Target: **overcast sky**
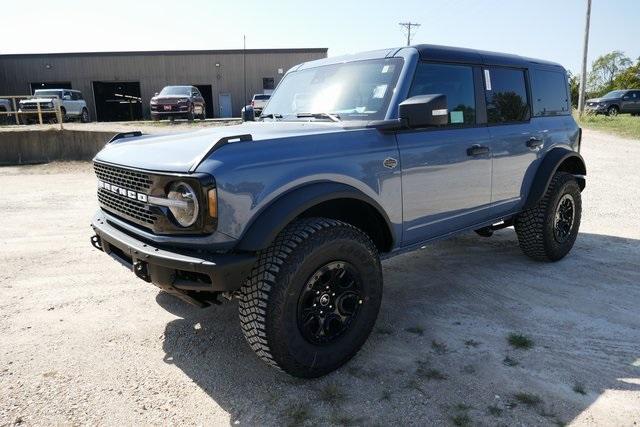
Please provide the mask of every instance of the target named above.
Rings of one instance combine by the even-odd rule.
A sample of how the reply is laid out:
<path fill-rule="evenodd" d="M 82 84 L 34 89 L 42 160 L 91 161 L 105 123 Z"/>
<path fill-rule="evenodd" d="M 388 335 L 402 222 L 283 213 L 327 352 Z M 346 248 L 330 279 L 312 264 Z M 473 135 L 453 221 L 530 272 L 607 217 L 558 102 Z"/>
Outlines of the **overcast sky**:
<path fill-rule="evenodd" d="M 314 1 L 302 0 L 102 0 L 29 0 L 24 2 L 3 1 L 2 33 L 7 36 L 0 45 L 0 53 L 217 49 L 241 48 L 244 33 L 249 48 L 328 47 L 330 56 L 405 44 L 405 36 L 397 22 L 410 20 L 421 24 L 413 39 L 413 43 L 430 43 L 483 49 L 525 55 L 559 62 L 572 71 L 579 71 L 581 56 L 586 0 L 407 0 Z M 634 59 L 640 56 L 640 0 L 593 0 L 589 60 L 612 50 L 621 50 Z"/>

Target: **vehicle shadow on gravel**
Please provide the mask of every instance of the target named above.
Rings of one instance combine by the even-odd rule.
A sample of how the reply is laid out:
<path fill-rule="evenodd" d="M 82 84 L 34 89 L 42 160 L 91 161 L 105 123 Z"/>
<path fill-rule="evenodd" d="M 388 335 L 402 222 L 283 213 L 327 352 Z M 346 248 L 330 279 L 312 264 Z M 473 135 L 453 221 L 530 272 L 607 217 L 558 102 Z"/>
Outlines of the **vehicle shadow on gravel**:
<path fill-rule="evenodd" d="M 298 380 L 264 365 L 251 351 L 240 331 L 235 302 L 199 311 L 162 292 L 156 302 L 181 318 L 167 324 L 164 339 L 165 362 L 175 365 L 212 397 L 214 402 L 230 414 L 231 424 L 315 424 L 362 425 L 398 423 L 421 424 L 560 424 L 582 419 L 586 410 L 614 424 L 640 417 L 635 408 L 620 408 L 618 392 L 640 392 L 640 240 L 582 233 L 569 257 L 555 264 L 536 263 L 520 253 L 514 231 L 506 228 L 488 239 L 471 234 L 429 246 L 424 250 L 384 261 L 385 296 L 375 330 L 359 354 L 342 369 L 318 380 Z M 519 334 L 521 339 L 508 342 L 509 334 Z M 529 340 L 531 348 L 521 344 Z"/>

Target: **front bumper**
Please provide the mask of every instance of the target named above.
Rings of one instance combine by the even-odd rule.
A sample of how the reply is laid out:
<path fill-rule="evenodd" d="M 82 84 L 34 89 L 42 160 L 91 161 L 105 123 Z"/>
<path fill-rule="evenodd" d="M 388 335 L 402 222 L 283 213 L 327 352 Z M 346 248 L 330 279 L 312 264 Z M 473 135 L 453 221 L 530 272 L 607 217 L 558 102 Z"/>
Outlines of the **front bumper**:
<path fill-rule="evenodd" d="M 91 240 L 93 246 L 105 252 L 121 264 L 130 269 L 140 278 L 195 305 L 205 305 L 197 297 L 197 292 L 226 292 L 238 290 L 250 273 L 256 258 L 254 254 L 230 254 L 190 253 L 186 251 L 174 252 L 153 246 L 137 239 L 110 224 L 100 212 L 94 218 L 91 225 L 95 233 Z"/>
<path fill-rule="evenodd" d="M 593 113 L 606 113 L 607 111 L 608 106 L 604 105 L 598 105 L 592 106 L 586 105 L 585 107 L 585 111 Z"/>

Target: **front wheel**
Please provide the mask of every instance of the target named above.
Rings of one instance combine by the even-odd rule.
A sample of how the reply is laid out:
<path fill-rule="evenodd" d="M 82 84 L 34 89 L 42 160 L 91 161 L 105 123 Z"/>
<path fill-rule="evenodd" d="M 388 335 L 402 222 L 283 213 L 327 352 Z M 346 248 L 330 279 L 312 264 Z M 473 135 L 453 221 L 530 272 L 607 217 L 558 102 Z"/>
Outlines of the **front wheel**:
<path fill-rule="evenodd" d="M 581 198 L 580 187 L 574 176 L 565 172 L 559 172 L 554 175 L 544 196 L 534 207 L 526 210 L 516 217 L 514 224 L 520 246 L 524 253 L 534 259 L 541 261 L 556 261 L 562 259 L 572 248 L 577 237 L 581 219 Z"/>
<path fill-rule="evenodd" d="M 82 111 L 81 116 L 80 118 L 82 123 L 88 123 L 89 121 L 89 114 L 87 109 L 83 107 Z"/>
<path fill-rule="evenodd" d="M 382 271 L 376 247 L 365 233 L 347 223 L 323 218 L 309 218 L 294 222 L 281 232 L 271 246 L 261 252 L 251 275 L 242 288 L 239 306 L 240 321 L 246 339 L 258 356 L 266 362 L 296 377 L 312 378 L 324 375 L 340 367 L 354 356 L 367 339 L 376 320 L 382 298 Z"/>
<path fill-rule="evenodd" d="M 614 117 L 618 115 L 619 114 L 619 110 L 617 106 L 613 105 L 607 109 L 607 115 L 611 117 Z"/>

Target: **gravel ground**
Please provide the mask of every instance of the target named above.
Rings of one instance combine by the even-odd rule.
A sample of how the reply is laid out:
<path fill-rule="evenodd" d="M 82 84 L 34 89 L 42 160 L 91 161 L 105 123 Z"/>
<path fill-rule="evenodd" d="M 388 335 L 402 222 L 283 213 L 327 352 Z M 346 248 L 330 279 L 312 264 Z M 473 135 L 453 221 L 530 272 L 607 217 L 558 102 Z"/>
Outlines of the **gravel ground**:
<path fill-rule="evenodd" d="M 365 425 L 377 424 L 544 425 L 571 423 L 578 425 L 639 425 L 640 413 L 640 143 L 586 130 L 583 151 L 590 173 L 583 199 L 583 222 L 576 246 L 568 257 L 555 264 L 538 264 L 521 255 L 513 229 L 501 230 L 489 239 L 470 234 L 428 246 L 425 250 L 390 259 L 384 263 L 385 295 L 375 331 L 360 353 L 346 366 L 321 380 L 299 381 L 266 366 L 254 356 L 240 333 L 235 302 L 202 310 L 189 307 L 146 284 L 89 245 L 89 220 L 96 207 L 93 178 L 89 163 L 72 163 L 0 168 L 0 356 L 0 424 L 178 424 L 233 425 L 318 424 Z M 534 341 L 531 349 L 515 349 L 506 342 L 510 333 L 519 333 Z"/>

